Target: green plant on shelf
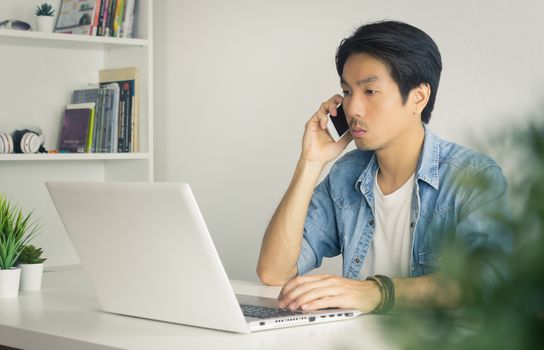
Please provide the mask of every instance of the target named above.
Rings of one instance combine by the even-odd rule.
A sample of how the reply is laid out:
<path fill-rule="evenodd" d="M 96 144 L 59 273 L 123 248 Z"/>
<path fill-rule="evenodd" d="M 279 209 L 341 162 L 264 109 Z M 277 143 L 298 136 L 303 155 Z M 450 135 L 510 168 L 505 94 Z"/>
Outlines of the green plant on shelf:
<path fill-rule="evenodd" d="M 24 248 L 38 233 L 41 227 L 36 221 L 32 221 L 32 212 L 24 216 L 21 209 L 12 205 L 10 200 L 7 199 L 5 195 L 0 194 L 0 269 L 10 269 L 16 266 L 17 261 Z"/>
<path fill-rule="evenodd" d="M 46 259 L 41 257 L 43 251 L 41 248 L 37 248 L 33 245 L 25 245 L 18 259 L 18 264 L 39 264 L 43 263 Z"/>
<path fill-rule="evenodd" d="M 54 11 L 53 6 L 47 3 L 42 3 L 42 4 L 37 6 L 36 11 L 36 16 L 50 16 L 50 17 L 54 16 Z"/>

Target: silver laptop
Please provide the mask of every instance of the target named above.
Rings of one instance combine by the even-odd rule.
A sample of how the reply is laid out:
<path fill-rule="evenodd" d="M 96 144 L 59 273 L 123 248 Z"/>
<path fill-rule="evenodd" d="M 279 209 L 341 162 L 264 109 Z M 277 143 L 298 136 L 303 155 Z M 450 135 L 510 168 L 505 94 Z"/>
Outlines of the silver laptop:
<path fill-rule="evenodd" d="M 96 292 L 96 296 L 103 311 L 188 325 L 245 333 L 262 330 L 342 320 L 352 318 L 361 314 L 359 310 L 330 309 L 313 312 L 295 312 L 279 309 L 275 299 L 235 294 L 214 245 L 203 218 L 189 186 L 183 183 L 105 183 L 47 182 L 46 184 L 55 206 Z"/>

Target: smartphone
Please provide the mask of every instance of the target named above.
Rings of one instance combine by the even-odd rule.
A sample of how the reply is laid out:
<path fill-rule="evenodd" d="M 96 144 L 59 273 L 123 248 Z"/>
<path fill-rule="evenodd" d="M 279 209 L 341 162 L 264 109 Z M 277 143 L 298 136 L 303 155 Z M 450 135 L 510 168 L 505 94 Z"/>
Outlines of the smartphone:
<path fill-rule="evenodd" d="M 336 142 L 342 138 L 349 130 L 349 126 L 343 109 L 342 105 L 337 106 L 337 115 L 335 116 L 328 115 L 328 119 L 327 128 L 328 132 L 332 139 Z"/>

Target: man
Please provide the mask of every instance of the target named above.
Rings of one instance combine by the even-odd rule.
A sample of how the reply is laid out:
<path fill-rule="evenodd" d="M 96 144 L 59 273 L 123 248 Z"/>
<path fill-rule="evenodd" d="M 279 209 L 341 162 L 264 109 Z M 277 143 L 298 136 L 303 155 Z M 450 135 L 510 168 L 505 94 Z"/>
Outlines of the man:
<path fill-rule="evenodd" d="M 257 271 L 260 278 L 265 284 L 284 285 L 279 297 L 279 306 L 283 308 L 308 310 L 332 307 L 357 308 L 364 312 L 387 311 L 392 307 L 433 305 L 446 308 L 458 306 L 462 298 L 459 286 L 452 281 L 444 284 L 437 266 L 440 260 L 440 247 L 447 233 L 452 231 L 471 249 L 486 247 L 500 251 L 508 250 L 507 234 L 501 225 L 488 216 L 490 211 L 505 207 L 506 181 L 498 165 L 490 158 L 439 138 L 426 127 L 433 109 L 442 67 L 440 54 L 434 41 L 420 29 L 401 22 L 385 21 L 364 25 L 341 43 L 336 55 L 336 63 L 343 94 L 334 96 L 325 102 L 306 124 L 302 150 L 291 184 L 276 211 L 264 236 Z M 336 143 L 326 132 L 327 115 L 336 116 L 339 103 L 343 106 L 351 131 Z M 302 276 L 319 265 L 324 257 L 332 257 L 343 254 L 343 277 L 326 275 Z M 353 139 L 357 148 L 337 160 L 326 178 L 316 187 L 318 179 L 326 164 L 338 157 Z M 489 185 L 484 187 L 472 186 L 460 178 L 475 179 Z M 495 267 L 490 263 L 491 275 Z"/>

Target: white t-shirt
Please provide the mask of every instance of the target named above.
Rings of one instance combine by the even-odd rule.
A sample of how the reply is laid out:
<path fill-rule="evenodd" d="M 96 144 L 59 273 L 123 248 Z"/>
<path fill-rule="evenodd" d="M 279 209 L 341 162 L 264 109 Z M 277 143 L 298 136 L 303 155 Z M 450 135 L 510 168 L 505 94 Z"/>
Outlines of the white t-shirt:
<path fill-rule="evenodd" d="M 375 230 L 372 242 L 370 246 L 364 261 L 359 276 L 362 279 L 375 274 L 382 274 L 391 277 L 408 277 L 410 272 L 412 241 L 410 230 L 410 222 L 411 200 L 414 184 L 415 173 L 398 189 L 393 193 L 386 195 L 383 194 L 379 187 L 376 174 L 374 183 L 375 213 Z"/>

